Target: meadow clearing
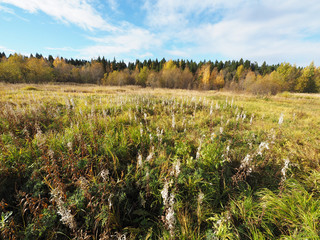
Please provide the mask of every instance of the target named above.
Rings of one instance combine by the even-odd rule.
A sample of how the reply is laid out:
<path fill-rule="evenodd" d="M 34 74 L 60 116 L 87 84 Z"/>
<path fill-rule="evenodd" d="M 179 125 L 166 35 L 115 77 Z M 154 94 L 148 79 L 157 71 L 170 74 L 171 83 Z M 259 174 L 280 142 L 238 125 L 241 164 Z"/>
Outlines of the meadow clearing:
<path fill-rule="evenodd" d="M 319 239 L 320 228 L 320 96 L 313 94 L 295 94 L 286 92 L 273 96 L 258 96 L 228 92 L 179 90 L 140 88 L 136 86 L 116 87 L 104 87 L 93 85 L 48 85 L 0 84 L 0 232 L 3 239 Z"/>

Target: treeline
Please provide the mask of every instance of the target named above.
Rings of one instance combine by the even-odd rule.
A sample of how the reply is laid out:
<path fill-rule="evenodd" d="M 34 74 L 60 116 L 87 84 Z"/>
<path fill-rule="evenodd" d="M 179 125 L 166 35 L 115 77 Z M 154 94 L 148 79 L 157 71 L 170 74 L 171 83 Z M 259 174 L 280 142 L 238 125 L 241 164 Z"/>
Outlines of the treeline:
<path fill-rule="evenodd" d="M 283 63 L 276 65 L 268 65 L 264 62 L 260 67 L 256 62 L 253 63 L 247 60 L 240 59 L 239 61 L 203 61 L 197 62 L 186 60 L 149 60 L 130 62 L 127 65 L 124 61 L 106 60 L 104 57 L 89 61 L 76 59 L 53 58 L 50 54 L 47 59 L 40 54 L 32 55 L 28 57 L 17 54 L 11 55 L 7 57 L 4 53 L 0 53 L 0 81 L 11 83 L 35 83 L 62 82 L 87 83 L 105 85 L 139 85 L 143 87 L 179 88 L 184 89 L 194 89 L 213 90 L 226 89 L 240 91 L 246 91 L 258 94 L 275 94 L 282 91 L 301 92 L 320 92 L 320 68 L 315 67 L 313 62 L 308 66 L 304 68 L 295 66 L 288 63 Z"/>

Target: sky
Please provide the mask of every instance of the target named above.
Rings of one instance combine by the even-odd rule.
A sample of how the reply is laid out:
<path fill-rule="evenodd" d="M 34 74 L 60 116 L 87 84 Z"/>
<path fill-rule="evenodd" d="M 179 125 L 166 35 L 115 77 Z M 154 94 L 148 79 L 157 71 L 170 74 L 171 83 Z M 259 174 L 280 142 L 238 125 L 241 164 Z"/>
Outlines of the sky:
<path fill-rule="evenodd" d="M 264 60 L 269 64 L 287 62 L 301 66 L 305 66 L 314 61 L 315 65 L 320 66 L 320 0 L 314 0 L 204 0 L 0 0 L 0 51 L 8 54 L 17 52 L 26 55 L 40 53 L 46 56 L 50 55 L 68 58 L 93 59 L 103 55 L 106 59 L 130 61 L 149 59 L 187 59 L 196 61 L 205 60 L 220 61 L 245 59 L 261 64 Z"/>

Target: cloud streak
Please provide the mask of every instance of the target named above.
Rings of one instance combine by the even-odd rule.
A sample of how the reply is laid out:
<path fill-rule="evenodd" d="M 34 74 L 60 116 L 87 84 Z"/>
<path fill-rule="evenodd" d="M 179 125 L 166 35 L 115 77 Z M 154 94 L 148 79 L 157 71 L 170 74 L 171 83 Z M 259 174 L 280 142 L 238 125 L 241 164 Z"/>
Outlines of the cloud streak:
<path fill-rule="evenodd" d="M 0 4 L 0 11 L 11 14 L 14 14 L 14 11 L 11 9 L 4 6 L 1 6 Z"/>
<path fill-rule="evenodd" d="M 80 50 L 76 49 L 75 49 L 71 47 L 59 47 L 61 48 L 57 47 L 46 47 L 45 49 L 49 50 L 60 51 L 70 51 L 77 52 Z"/>
<path fill-rule="evenodd" d="M 156 35 L 145 29 L 136 27 L 131 25 L 128 25 L 122 29 L 122 30 L 112 34 L 102 37 L 89 37 L 95 44 L 81 50 L 82 54 L 86 56 L 96 57 L 105 55 L 106 56 L 116 56 L 123 55 L 127 54 L 132 55 L 136 54 L 137 56 L 140 55 L 150 56 L 150 51 L 155 48 L 160 48 L 162 43 L 161 39 L 159 39 Z"/>
<path fill-rule="evenodd" d="M 0 0 L 0 3 L 10 4 L 23 9 L 31 13 L 35 13 L 41 11 L 48 15 L 53 17 L 58 20 L 65 23 L 70 23 L 75 24 L 84 29 L 91 30 L 95 29 L 113 31 L 117 28 L 107 23 L 94 8 L 90 5 L 90 1 L 86 0 L 47 0 L 30 0 L 26 1 L 16 0 Z"/>
<path fill-rule="evenodd" d="M 0 50 L 1 52 L 5 52 L 11 54 L 15 53 L 15 50 L 7 48 L 3 46 L 0 46 Z"/>

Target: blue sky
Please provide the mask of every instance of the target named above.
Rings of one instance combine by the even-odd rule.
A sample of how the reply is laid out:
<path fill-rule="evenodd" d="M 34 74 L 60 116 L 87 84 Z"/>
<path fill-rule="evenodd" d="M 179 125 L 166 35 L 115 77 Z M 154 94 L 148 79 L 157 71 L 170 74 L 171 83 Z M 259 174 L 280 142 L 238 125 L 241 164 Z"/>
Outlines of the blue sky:
<path fill-rule="evenodd" d="M 26 55 L 40 53 L 47 55 L 89 59 L 104 56 L 109 59 L 130 61 L 159 58 L 173 59 L 214 60 L 238 60 L 242 58 L 261 63 L 265 61 L 270 64 L 285 62 L 302 66 L 308 65 L 313 60 L 318 67 L 320 63 L 320 0 L 228 0 L 102 0 L 0 0 L 0 50 L 8 54 L 15 52 L 21 53 Z"/>

